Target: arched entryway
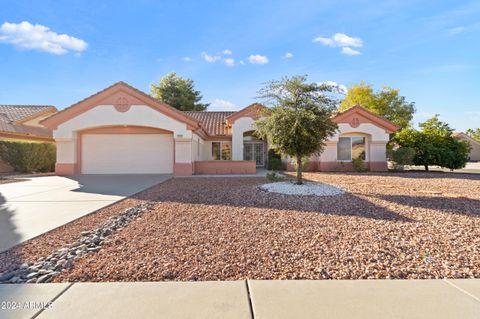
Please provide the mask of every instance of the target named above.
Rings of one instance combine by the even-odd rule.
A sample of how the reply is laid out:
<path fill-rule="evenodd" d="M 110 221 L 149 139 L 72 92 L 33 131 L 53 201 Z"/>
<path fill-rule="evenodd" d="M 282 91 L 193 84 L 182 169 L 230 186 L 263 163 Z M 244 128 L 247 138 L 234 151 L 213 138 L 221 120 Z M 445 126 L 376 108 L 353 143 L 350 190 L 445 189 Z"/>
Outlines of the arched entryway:
<path fill-rule="evenodd" d="M 262 140 L 255 136 L 254 131 L 248 131 L 243 133 L 243 160 L 254 160 L 257 167 L 265 167 L 267 164 L 267 143 L 263 140 Z"/>

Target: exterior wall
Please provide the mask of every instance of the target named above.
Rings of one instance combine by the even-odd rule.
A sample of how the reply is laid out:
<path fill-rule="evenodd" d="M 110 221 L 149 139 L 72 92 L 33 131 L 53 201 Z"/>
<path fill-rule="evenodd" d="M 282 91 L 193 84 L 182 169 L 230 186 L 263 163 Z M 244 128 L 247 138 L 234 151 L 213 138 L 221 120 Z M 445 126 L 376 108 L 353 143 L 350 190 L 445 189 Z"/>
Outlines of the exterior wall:
<path fill-rule="evenodd" d="M 48 113 L 35 118 L 33 118 L 27 121 L 21 123 L 24 125 L 26 125 L 38 127 L 44 127 L 43 125 L 39 123 L 42 120 L 46 118 L 51 116 L 54 113 Z"/>
<path fill-rule="evenodd" d="M 127 111 L 123 112 L 118 111 L 113 105 L 99 105 L 59 125 L 53 133 L 55 139 L 57 143 L 57 158 L 56 173 L 63 175 L 71 175 L 80 173 L 80 161 L 79 157 L 80 141 L 78 133 L 84 131 L 97 128 L 130 126 L 135 127 L 154 128 L 172 132 L 175 139 L 174 145 L 175 149 L 175 155 L 174 174 L 179 175 L 191 175 L 193 172 L 193 164 L 194 157 L 192 140 L 194 135 L 185 123 L 176 120 L 146 105 L 132 105 Z"/>
<path fill-rule="evenodd" d="M 174 159 L 175 157 L 174 170 L 174 175 L 181 176 L 193 175 L 193 165 L 192 160 L 193 156 L 192 151 L 192 138 L 188 139 L 182 138 L 175 138 L 175 154 Z"/>
<path fill-rule="evenodd" d="M 243 117 L 236 119 L 232 126 L 232 160 L 243 160 L 243 136 L 244 132 L 250 131 L 254 129 L 253 126 L 254 120 L 250 117 Z"/>
<path fill-rule="evenodd" d="M 389 140 L 389 133 L 383 129 L 371 123 L 363 123 L 355 128 L 347 123 L 338 123 L 339 131 L 330 139 L 326 143 L 325 149 L 320 156 L 312 156 L 305 168 L 305 171 L 354 171 L 351 161 L 337 161 L 337 144 L 340 137 L 344 137 L 361 136 L 366 138 L 366 156 L 365 165 L 372 171 L 388 171 L 386 155 L 386 145 Z M 289 160 L 284 162 L 287 170 L 294 170 Z"/>
<path fill-rule="evenodd" d="M 194 164 L 194 170 L 195 174 L 256 174 L 256 166 L 254 161 L 196 161 Z"/>
<path fill-rule="evenodd" d="M 470 152 L 469 157 L 471 161 L 480 161 L 480 144 L 477 144 L 471 143 L 471 147 L 472 147 Z"/>
<path fill-rule="evenodd" d="M 464 133 L 461 133 L 456 137 L 466 142 L 470 145 L 471 149 L 469 155 L 469 160 L 472 161 L 480 161 L 480 142 L 477 142 L 470 137 L 465 135 Z"/>

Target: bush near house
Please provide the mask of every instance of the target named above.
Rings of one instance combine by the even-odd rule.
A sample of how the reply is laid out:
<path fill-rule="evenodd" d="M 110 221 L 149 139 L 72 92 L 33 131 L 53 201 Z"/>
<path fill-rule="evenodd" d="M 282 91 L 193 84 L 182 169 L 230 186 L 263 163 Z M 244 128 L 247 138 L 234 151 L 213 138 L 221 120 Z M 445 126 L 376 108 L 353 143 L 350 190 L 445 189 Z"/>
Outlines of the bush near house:
<path fill-rule="evenodd" d="M 357 172 L 367 172 L 368 170 L 368 168 L 365 163 L 363 159 L 359 157 L 357 157 L 353 159 L 352 160 L 353 169 Z"/>
<path fill-rule="evenodd" d="M 419 124 L 421 130 L 419 131 L 412 128 L 406 128 L 397 133 L 394 138 L 394 142 L 403 147 L 408 147 L 415 150 L 415 155 L 413 158 L 413 165 L 423 165 L 426 171 L 433 165 L 451 169 L 459 169 L 465 167 L 468 160 L 470 147 L 466 142 L 458 140 L 452 135 L 453 131 L 448 124 L 439 120 L 438 115 L 436 115 L 430 119 Z"/>
<path fill-rule="evenodd" d="M 400 147 L 396 149 L 391 151 L 390 152 L 390 156 L 392 160 L 394 163 L 394 169 L 397 170 L 402 170 L 404 169 L 404 165 L 413 165 L 414 161 L 414 158 L 416 154 L 415 149 L 414 149 L 410 147 Z"/>
<path fill-rule="evenodd" d="M 269 149 L 268 152 L 268 160 L 267 169 L 269 170 L 278 171 L 282 170 L 282 165 L 281 156 L 273 149 Z"/>
<path fill-rule="evenodd" d="M 41 143 L 18 141 L 0 141 L 0 157 L 18 172 L 23 173 L 50 172 L 54 171 L 56 158 L 56 148 L 54 144 L 48 143 Z"/>

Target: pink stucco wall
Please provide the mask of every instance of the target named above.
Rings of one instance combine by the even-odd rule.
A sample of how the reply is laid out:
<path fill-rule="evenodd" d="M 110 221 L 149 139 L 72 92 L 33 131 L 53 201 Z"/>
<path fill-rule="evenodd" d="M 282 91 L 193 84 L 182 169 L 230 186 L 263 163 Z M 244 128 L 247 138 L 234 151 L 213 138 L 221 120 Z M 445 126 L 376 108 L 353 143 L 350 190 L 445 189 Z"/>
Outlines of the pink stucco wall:
<path fill-rule="evenodd" d="M 194 161 L 194 173 L 197 174 L 256 174 L 256 165 L 254 161 Z"/>

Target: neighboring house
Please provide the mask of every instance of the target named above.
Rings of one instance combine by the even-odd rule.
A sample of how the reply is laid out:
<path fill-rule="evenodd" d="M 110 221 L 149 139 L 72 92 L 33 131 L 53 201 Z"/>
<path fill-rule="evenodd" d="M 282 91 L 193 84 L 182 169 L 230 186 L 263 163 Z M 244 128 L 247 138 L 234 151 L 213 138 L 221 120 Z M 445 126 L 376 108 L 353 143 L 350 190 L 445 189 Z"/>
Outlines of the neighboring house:
<path fill-rule="evenodd" d="M 123 82 L 119 82 L 63 110 L 42 121 L 43 125 L 52 130 L 57 146 L 57 157 L 56 172 L 62 175 L 85 174 L 172 174 L 177 175 L 239 173 L 254 173 L 257 167 L 265 167 L 267 158 L 267 144 L 253 135 L 253 124 L 259 116 L 259 111 L 265 107 L 260 104 L 253 104 L 237 112 L 182 112 L 155 99 Z M 332 119 L 339 125 L 339 132 L 327 142 L 327 147 L 320 157 L 311 157 L 310 162 L 310 169 L 319 170 L 352 170 L 351 159 L 356 156 L 362 157 L 371 170 L 387 170 L 386 145 L 389 139 L 389 134 L 397 130 L 397 126 L 357 106 L 337 115 Z"/>
<path fill-rule="evenodd" d="M 480 161 L 480 142 L 474 139 L 466 134 L 462 132 L 456 132 L 452 135 L 459 139 L 467 142 L 470 146 L 471 147 L 469 155 L 469 160 L 472 161 Z"/>
<path fill-rule="evenodd" d="M 39 124 L 40 121 L 50 116 L 58 110 L 54 106 L 42 105 L 0 105 L 0 140 L 16 140 L 42 142 L 54 142 L 52 135 L 52 131 Z M 6 163 L 0 160 L 0 172 L 11 172 L 13 169 Z"/>

